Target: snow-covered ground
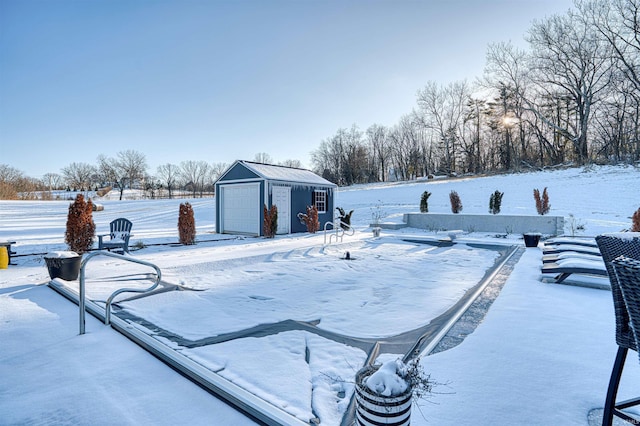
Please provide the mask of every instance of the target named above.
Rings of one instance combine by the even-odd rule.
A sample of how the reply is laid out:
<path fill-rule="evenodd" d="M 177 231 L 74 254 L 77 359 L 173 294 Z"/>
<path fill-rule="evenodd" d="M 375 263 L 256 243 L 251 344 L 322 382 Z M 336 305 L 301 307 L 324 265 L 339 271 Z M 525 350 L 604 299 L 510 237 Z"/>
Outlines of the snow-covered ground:
<path fill-rule="evenodd" d="M 288 319 L 312 323 L 324 331 L 362 339 L 390 336 L 416 328 L 443 312 L 482 276 L 497 256 L 496 251 L 471 249 L 466 243 L 522 244 L 521 236 L 474 233 L 461 236 L 462 243 L 445 250 L 403 241 L 404 237 L 427 238 L 439 235 L 419 229 L 384 230 L 382 238 L 374 240 L 368 227 L 374 212 L 381 211 L 387 221 L 400 222 L 402 213 L 417 211 L 422 191 L 430 191 L 429 207 L 432 212 L 449 213 L 449 191 L 459 193 L 466 213 L 486 213 L 491 192 L 504 191 L 502 214 L 535 214 L 532 189 L 548 187 L 552 214 L 565 216 L 569 226 L 584 225 L 586 236 L 630 228 L 630 216 L 640 205 L 640 171 L 631 167 L 594 167 L 458 180 L 368 185 L 340 189 L 336 204 L 354 212 L 352 220 L 357 233 L 339 245 L 324 246 L 323 234 L 279 236 L 272 240 L 215 234 L 213 199 L 190 200 L 195 210 L 199 243 L 193 246 L 164 245 L 177 242 L 178 200 L 98 201 L 105 209 L 94 213 L 97 233 L 107 232 L 109 221 L 125 216 L 134 222 L 132 245 L 146 246 L 131 255 L 160 265 L 165 281 L 195 289 L 191 291 L 171 292 L 119 304 L 124 309 L 192 342 Z M 0 201 L 0 240 L 18 241 L 14 248 L 21 256 L 13 259 L 18 264 L 0 272 L 0 424 L 253 424 L 250 420 L 197 387 L 110 328 L 87 316 L 87 334 L 78 336 L 78 308 L 43 285 L 49 281 L 42 257 L 45 252 L 66 249 L 63 239 L 68 202 Z M 480 326 L 457 347 L 422 358 L 424 369 L 440 384 L 434 395 L 416 406 L 411 420 L 413 425 L 587 425 L 590 411 L 602 407 L 615 352 L 613 307 L 610 292 L 576 286 L 548 284 L 540 281 L 541 249 L 527 249 Z M 260 337 L 246 337 L 215 344 L 183 348 L 168 340 L 167 345 L 304 421 L 317 417 L 326 425 L 338 425 L 353 390 L 353 377 L 368 355 L 362 350 L 304 330 L 292 330 Z M 88 267 L 88 296 L 103 301 L 119 284 L 102 279 L 117 271 L 118 275 L 139 270 L 110 258 L 96 257 Z M 634 352 L 627 361 L 619 397 L 640 395 L 640 365 Z M 341 260 L 347 250 L 355 260 Z M 383 354 L 386 360 L 403 354 Z"/>

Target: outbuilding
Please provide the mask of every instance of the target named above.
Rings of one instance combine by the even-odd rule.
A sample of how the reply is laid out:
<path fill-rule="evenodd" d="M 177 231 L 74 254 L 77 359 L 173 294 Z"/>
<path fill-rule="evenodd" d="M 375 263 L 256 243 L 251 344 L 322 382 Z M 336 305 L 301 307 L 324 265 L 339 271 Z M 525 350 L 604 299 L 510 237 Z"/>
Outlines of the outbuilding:
<path fill-rule="evenodd" d="M 334 196 L 337 185 L 308 170 L 304 169 L 237 160 L 215 181 L 216 227 L 217 233 L 241 234 L 263 236 L 263 208 L 275 205 L 278 211 L 277 234 L 287 234 L 307 231 L 306 227 L 297 217 L 298 213 L 305 213 L 308 206 L 315 205 L 318 210 L 318 217 L 321 227 L 327 222 L 333 222 Z"/>

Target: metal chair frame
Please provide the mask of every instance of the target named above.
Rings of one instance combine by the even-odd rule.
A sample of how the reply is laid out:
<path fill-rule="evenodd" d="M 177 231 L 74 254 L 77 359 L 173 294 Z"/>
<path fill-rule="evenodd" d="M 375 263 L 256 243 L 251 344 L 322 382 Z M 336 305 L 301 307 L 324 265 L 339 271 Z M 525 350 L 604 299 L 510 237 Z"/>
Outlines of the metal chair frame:
<path fill-rule="evenodd" d="M 640 404 L 640 397 L 620 402 L 616 402 L 617 393 L 627 355 L 629 350 L 638 351 L 638 344 L 630 326 L 630 319 L 624 299 L 620 284 L 613 265 L 614 260 L 621 256 L 640 261 L 640 233 L 602 234 L 596 237 L 597 242 L 605 264 L 609 278 L 614 305 L 616 325 L 616 332 L 615 336 L 618 348 L 610 378 L 603 414 L 603 426 L 612 426 L 614 415 L 633 424 L 638 424 L 639 419 L 635 419 L 621 410 L 632 407 Z"/>
<path fill-rule="evenodd" d="M 620 256 L 613 261 L 614 268 L 620 287 L 630 320 L 629 324 L 637 347 L 640 347 L 640 261 L 629 258 L 624 256 Z M 632 417 L 623 412 L 622 418 L 633 424 L 640 424 L 640 417 Z M 635 398 L 620 408 L 627 408 L 634 405 L 640 404 L 640 398 Z"/>

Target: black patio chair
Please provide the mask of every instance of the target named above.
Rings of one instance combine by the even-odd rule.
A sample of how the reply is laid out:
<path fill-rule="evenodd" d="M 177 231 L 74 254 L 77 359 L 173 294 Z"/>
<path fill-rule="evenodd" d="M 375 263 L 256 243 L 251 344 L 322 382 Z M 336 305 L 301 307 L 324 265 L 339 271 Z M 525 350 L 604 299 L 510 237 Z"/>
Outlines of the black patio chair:
<path fill-rule="evenodd" d="M 630 320 L 630 327 L 635 340 L 636 348 L 640 347 L 640 261 L 623 256 L 614 259 L 613 264 Z M 640 417 L 631 417 L 630 415 L 631 420 L 625 419 L 633 424 L 640 424 Z"/>
<path fill-rule="evenodd" d="M 603 416 L 603 426 L 611 426 L 613 421 L 613 415 L 632 423 L 637 421 L 621 410 L 640 404 L 640 397 L 620 402 L 615 402 L 625 361 L 629 350 L 638 351 L 638 345 L 629 323 L 630 319 L 613 263 L 616 258 L 623 256 L 640 261 L 640 233 L 621 233 L 600 235 L 595 237 L 602 255 L 609 278 L 614 305 L 616 329 L 615 337 L 618 348 L 608 387 Z"/>

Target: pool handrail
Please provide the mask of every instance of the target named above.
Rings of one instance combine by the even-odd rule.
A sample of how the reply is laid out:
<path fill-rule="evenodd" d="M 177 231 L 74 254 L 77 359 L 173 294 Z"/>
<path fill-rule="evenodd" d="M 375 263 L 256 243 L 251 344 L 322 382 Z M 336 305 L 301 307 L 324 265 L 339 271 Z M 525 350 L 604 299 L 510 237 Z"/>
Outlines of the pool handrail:
<path fill-rule="evenodd" d="M 79 282 L 79 335 L 85 334 L 85 301 L 86 297 L 85 274 L 85 269 L 88 261 L 97 256 L 102 255 L 150 267 L 154 269 L 156 277 L 151 287 L 145 289 L 123 288 L 117 290 L 111 294 L 107 300 L 105 308 L 105 325 L 110 325 L 111 307 L 113 299 L 119 294 L 125 292 L 147 293 L 155 289 L 159 284 L 161 280 L 161 271 L 159 267 L 149 262 L 132 257 L 110 252 L 105 250 L 101 250 L 89 254 L 85 256 L 81 263 Z"/>
<path fill-rule="evenodd" d="M 325 223 L 324 228 L 324 244 L 327 245 L 327 232 L 332 230 L 327 228 L 329 225 L 332 226 L 336 233 L 329 236 L 329 244 L 330 244 L 334 234 L 336 238 L 336 242 L 342 241 L 344 235 L 351 236 L 355 234 L 355 229 L 349 224 L 343 221 L 339 218 L 337 218 L 333 221 L 329 221 Z M 347 231 L 350 231 L 350 233 L 346 234 Z"/>

